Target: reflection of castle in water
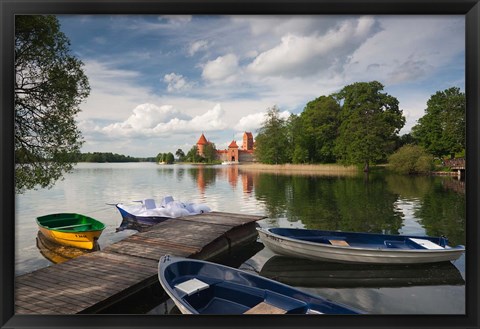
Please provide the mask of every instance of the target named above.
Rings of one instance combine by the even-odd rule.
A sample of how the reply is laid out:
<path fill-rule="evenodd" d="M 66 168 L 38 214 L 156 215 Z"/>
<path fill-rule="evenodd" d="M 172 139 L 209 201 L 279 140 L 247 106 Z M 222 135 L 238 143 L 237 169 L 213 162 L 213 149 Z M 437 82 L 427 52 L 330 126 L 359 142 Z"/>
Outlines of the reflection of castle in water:
<path fill-rule="evenodd" d="M 250 194 L 253 190 L 254 182 L 254 175 L 247 173 L 243 172 L 239 173 L 239 169 L 238 166 L 233 166 L 211 167 L 200 165 L 190 170 L 192 177 L 195 180 L 200 193 L 205 193 L 206 187 L 215 182 L 217 174 L 222 178 L 229 182 L 230 186 L 234 189 L 237 188 L 239 181 L 241 181 L 241 185 L 244 193 Z"/>

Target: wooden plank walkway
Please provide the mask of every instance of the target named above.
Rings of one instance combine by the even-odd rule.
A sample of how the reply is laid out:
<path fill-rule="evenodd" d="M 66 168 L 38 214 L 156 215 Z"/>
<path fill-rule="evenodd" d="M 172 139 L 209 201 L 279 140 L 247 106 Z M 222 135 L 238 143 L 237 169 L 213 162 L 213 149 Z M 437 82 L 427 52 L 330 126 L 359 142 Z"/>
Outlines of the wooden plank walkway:
<path fill-rule="evenodd" d="M 234 241 L 256 234 L 254 222 L 266 217 L 218 212 L 212 212 L 204 214 L 171 219 L 153 226 L 146 231 L 137 233 L 106 247 L 102 250 L 86 254 L 62 263 L 50 266 L 15 278 L 15 314 L 62 314 L 95 313 L 136 292 L 157 282 L 157 268 L 159 258 L 166 254 L 203 259 L 208 259 L 229 248 Z"/>

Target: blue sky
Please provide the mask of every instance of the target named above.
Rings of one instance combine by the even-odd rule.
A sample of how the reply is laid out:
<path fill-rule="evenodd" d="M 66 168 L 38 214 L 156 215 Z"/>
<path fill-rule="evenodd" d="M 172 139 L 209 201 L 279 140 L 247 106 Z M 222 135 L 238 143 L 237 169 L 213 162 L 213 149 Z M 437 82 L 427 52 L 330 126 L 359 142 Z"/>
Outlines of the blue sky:
<path fill-rule="evenodd" d="M 329 95 L 354 82 L 379 80 L 385 87 L 384 91 L 397 98 L 407 121 L 400 134 L 407 133 L 423 114 L 429 97 L 436 92 L 454 86 L 464 90 L 465 70 L 465 16 L 191 16 L 120 16 L 73 16 L 59 16 L 62 30 L 70 40 L 72 53 L 82 61 L 91 86 L 90 96 L 82 105 L 77 121 L 85 140 L 82 152 L 111 152 L 140 157 L 155 156 L 161 152 L 174 152 L 179 148 L 187 152 L 203 133 L 220 149 L 225 149 L 233 138 L 241 143 L 243 131 L 251 131 L 255 135 L 263 120 L 266 110 L 276 105 L 285 117 L 292 113 L 299 114 L 308 102 L 322 95 Z"/>

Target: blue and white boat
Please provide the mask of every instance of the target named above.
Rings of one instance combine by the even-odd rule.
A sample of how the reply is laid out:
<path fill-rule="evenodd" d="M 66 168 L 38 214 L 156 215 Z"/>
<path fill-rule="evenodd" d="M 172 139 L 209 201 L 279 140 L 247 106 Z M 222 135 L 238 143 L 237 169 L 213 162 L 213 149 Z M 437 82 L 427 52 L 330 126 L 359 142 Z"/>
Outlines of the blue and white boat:
<path fill-rule="evenodd" d="M 394 235 L 367 233 L 284 228 L 257 228 L 261 241 L 274 252 L 281 255 L 325 261 L 384 264 L 401 264 L 430 263 L 456 260 L 465 252 L 465 248 L 462 244 L 454 247 L 449 246 L 447 238 L 441 237 Z"/>
<path fill-rule="evenodd" d="M 205 204 L 186 203 L 174 200 L 172 196 L 165 196 L 158 207 L 154 199 L 145 199 L 140 201 L 136 201 L 136 204 L 129 205 L 125 205 L 121 203 L 114 204 L 122 216 L 122 222 L 120 226 L 117 230 L 121 230 L 127 228 L 137 228 L 148 227 L 166 220 L 168 219 L 199 214 L 209 212 L 212 210 Z"/>
<path fill-rule="evenodd" d="M 158 266 L 158 277 L 163 288 L 172 299 L 176 305 L 183 314 L 213 314 L 217 315 L 254 314 L 362 314 L 363 312 L 342 304 L 334 302 L 324 298 L 310 294 L 281 283 L 257 275 L 233 268 L 205 261 L 182 258 L 167 255 L 160 258 Z"/>

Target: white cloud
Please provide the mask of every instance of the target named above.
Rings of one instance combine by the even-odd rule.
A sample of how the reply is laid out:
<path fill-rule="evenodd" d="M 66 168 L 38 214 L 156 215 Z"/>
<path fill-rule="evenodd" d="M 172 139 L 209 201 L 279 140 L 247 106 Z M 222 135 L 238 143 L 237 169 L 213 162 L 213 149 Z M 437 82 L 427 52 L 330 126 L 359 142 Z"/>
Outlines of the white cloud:
<path fill-rule="evenodd" d="M 114 68 L 114 64 L 93 60 L 84 60 L 84 70 L 89 80 L 91 90 L 89 96 L 81 106 L 82 111 L 78 115 L 78 120 L 97 119 L 116 119 L 120 116 L 124 116 L 130 113 L 132 108 L 139 104 L 147 102 L 152 100 L 152 96 L 148 89 L 137 85 L 136 80 L 142 76 L 139 72 Z"/>
<path fill-rule="evenodd" d="M 190 89 L 192 87 L 192 83 L 188 83 L 186 79 L 186 78 L 181 75 L 176 74 L 172 72 L 173 73 L 167 74 L 164 77 L 164 82 L 168 83 L 167 89 L 169 92 L 182 91 Z"/>
<path fill-rule="evenodd" d="M 340 25 L 323 35 L 317 35 L 315 34 L 307 36 L 292 34 L 288 34 L 282 37 L 280 44 L 258 55 L 255 59 L 248 67 L 249 72 L 261 75 L 282 76 L 286 77 L 309 76 L 332 67 L 346 60 L 346 56 L 350 54 L 371 35 L 374 29 L 375 21 L 372 17 L 363 17 L 356 20 L 349 20 L 345 21 Z"/>
<path fill-rule="evenodd" d="M 218 57 L 214 60 L 207 62 L 203 68 L 202 77 L 207 80 L 211 82 L 220 82 L 218 81 L 230 82 L 234 80 L 239 71 L 238 59 L 236 55 L 232 54 L 226 54 L 228 55 Z"/>
<path fill-rule="evenodd" d="M 200 51 L 205 50 L 208 48 L 208 42 L 205 40 L 197 40 L 199 41 L 192 42 L 189 47 L 188 52 L 189 56 L 193 56 L 195 54 Z"/>
<path fill-rule="evenodd" d="M 220 105 L 218 104 L 206 112 L 193 117 L 188 116 L 175 109 L 170 105 L 164 105 L 159 107 L 153 104 L 142 104 L 133 109 L 132 113 L 125 121 L 113 123 L 103 127 L 96 126 L 92 129 L 97 133 L 101 133 L 111 138 L 122 137 L 144 137 L 142 138 L 156 137 L 173 133 L 187 133 L 203 131 L 209 131 L 225 129 L 227 126 L 223 118 L 225 114 Z M 83 127 L 89 128 L 88 124 L 84 123 Z"/>
<path fill-rule="evenodd" d="M 382 30 L 367 41 L 354 52 L 345 68 L 345 72 L 349 72 L 351 77 L 356 77 L 358 81 L 362 79 L 378 80 L 387 85 L 393 84 L 413 82 L 425 79 L 444 67 L 448 63 L 464 50 L 464 38 L 457 37 L 463 35 L 464 26 L 464 17 L 437 17 L 433 16 L 411 17 L 379 17 Z"/>
<path fill-rule="evenodd" d="M 242 117 L 234 127 L 235 130 L 243 132 L 244 131 L 256 132 L 262 125 L 266 119 L 266 112 L 258 112 L 260 113 L 255 113 Z M 279 117 L 283 119 L 288 119 L 291 114 L 289 111 L 283 111 L 279 113 Z"/>

